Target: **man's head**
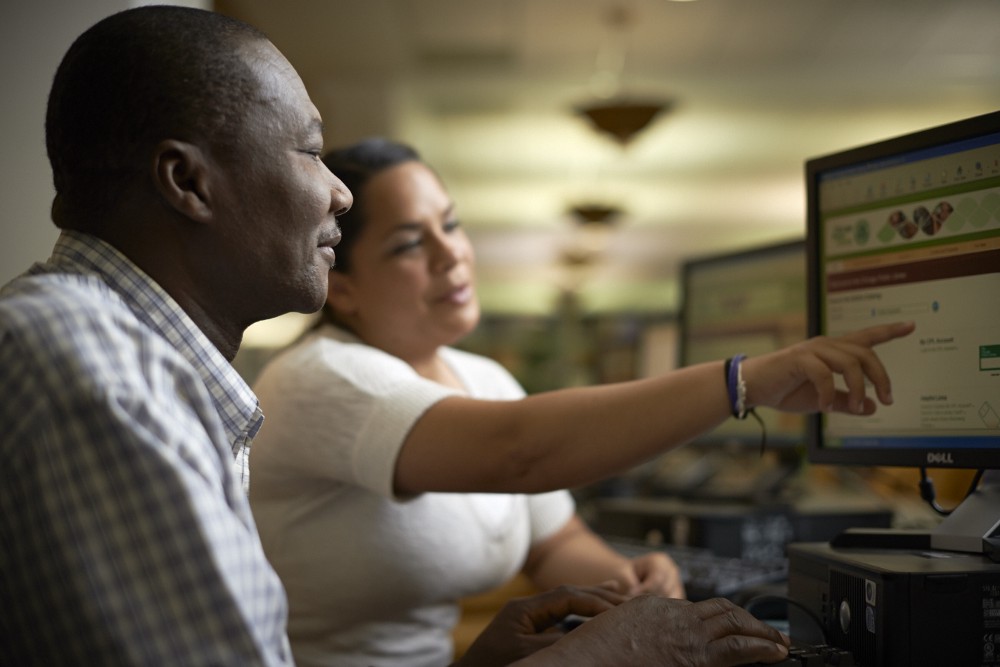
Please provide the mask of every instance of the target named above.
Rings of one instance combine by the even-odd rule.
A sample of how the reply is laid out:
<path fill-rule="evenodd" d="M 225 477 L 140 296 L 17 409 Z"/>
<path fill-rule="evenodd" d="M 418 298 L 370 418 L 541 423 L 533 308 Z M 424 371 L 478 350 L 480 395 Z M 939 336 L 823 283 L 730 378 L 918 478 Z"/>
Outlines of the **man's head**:
<path fill-rule="evenodd" d="M 240 52 L 243 44 L 267 39 L 261 32 L 247 24 L 215 13 L 186 8 L 165 6 L 127 10 L 102 20 L 80 36 L 70 48 L 57 70 L 49 98 L 46 121 L 46 142 L 61 214 L 55 222 L 61 227 L 86 229 L 108 214 L 123 193 L 124 186 L 144 173 L 152 147 L 165 136 L 185 140 L 209 137 L 221 147 L 234 140 L 244 119 L 244 103 L 257 84 Z"/>
<path fill-rule="evenodd" d="M 208 11 L 168 6 L 147 6 L 111 15 L 88 30 L 73 44 L 59 68 L 52 87 L 47 117 L 47 144 L 58 196 L 52 214 L 58 226 L 93 233 L 116 246 L 163 286 L 196 320 L 226 353 L 234 353 L 244 328 L 253 322 L 290 311 L 310 312 L 322 305 L 338 232 L 334 216 L 350 207 L 351 195 L 321 162 L 322 122 L 294 68 L 258 30 L 244 23 Z"/>

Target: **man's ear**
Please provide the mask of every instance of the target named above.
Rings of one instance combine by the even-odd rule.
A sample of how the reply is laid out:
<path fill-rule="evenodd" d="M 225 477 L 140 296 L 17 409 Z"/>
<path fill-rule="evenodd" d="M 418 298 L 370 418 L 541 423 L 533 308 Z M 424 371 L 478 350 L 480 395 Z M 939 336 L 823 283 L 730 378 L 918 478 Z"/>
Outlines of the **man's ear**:
<path fill-rule="evenodd" d="M 153 157 L 153 171 L 152 175 L 155 187 L 167 204 L 186 217 L 197 222 L 205 223 L 211 221 L 213 212 L 210 165 L 203 150 L 196 145 L 186 142 L 171 139 L 162 141 L 156 146 Z"/>
<path fill-rule="evenodd" d="M 357 302 L 355 296 L 354 286 L 350 276 L 338 271 L 330 271 L 329 276 L 327 296 L 327 302 L 339 315 L 353 315 L 357 310 Z"/>

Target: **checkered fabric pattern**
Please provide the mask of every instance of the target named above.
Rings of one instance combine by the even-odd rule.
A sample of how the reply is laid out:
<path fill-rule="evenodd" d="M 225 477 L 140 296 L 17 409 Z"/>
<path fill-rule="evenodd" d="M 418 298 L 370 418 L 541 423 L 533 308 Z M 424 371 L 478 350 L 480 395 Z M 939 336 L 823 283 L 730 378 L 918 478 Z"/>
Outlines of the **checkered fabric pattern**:
<path fill-rule="evenodd" d="M 0 294 L 0 595 L 0 661 L 5 664 L 152 665 L 283 665 L 292 663 L 286 636 L 287 605 L 282 585 L 264 557 L 246 498 L 246 452 L 263 419 L 253 392 L 171 297 L 118 251 L 92 236 L 64 231 L 49 259 L 8 284 Z"/>

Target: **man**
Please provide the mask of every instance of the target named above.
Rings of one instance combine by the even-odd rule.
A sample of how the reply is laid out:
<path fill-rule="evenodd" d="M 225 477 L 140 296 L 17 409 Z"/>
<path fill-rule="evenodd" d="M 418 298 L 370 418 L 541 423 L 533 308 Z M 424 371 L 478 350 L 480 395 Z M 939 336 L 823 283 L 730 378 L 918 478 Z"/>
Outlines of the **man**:
<path fill-rule="evenodd" d="M 51 215 L 62 232 L 50 259 L 4 287 L 0 301 L 0 597 L 0 660 L 14 664 L 158 665 L 165 664 L 289 665 L 284 590 L 263 555 L 244 492 L 246 449 L 263 421 L 255 398 L 230 365 L 247 325 L 283 313 L 316 311 L 323 302 L 339 233 L 334 216 L 350 207 L 351 195 L 321 163 L 321 121 L 294 69 L 263 35 L 250 26 L 210 12 L 176 7 L 143 7 L 113 15 L 88 30 L 71 46 L 53 81 L 46 121 L 46 140 L 57 192 Z M 722 600 L 698 604 L 649 598 L 625 602 L 611 591 L 562 589 L 508 605 L 461 664 L 509 664 L 541 648 L 521 665 L 730 664 L 783 658 L 785 637 Z M 596 618 L 565 636 L 543 631 L 570 612 Z"/>
<path fill-rule="evenodd" d="M 57 194 L 52 218 L 63 231 L 49 260 L 6 287 L 0 307 L 0 360 L 3 388 L 0 500 L 3 543 L 0 565 L 4 658 L 15 662 L 101 664 L 286 663 L 284 589 L 264 559 L 233 461 L 262 423 L 255 398 L 229 364 L 249 323 L 290 310 L 310 311 L 321 305 L 338 232 L 334 215 L 351 204 L 350 195 L 317 159 L 322 142 L 319 117 L 292 68 L 260 33 L 219 15 L 176 8 L 151 8 L 112 16 L 85 33 L 68 51 L 54 78 L 46 120 L 46 138 Z"/>

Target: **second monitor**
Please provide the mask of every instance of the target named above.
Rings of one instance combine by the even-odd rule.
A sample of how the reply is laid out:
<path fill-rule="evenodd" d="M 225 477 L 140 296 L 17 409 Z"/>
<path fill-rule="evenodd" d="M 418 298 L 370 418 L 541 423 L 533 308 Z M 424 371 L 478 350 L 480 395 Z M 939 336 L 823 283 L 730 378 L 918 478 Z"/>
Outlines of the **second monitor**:
<path fill-rule="evenodd" d="M 679 319 L 679 363 L 684 366 L 726 358 L 738 353 L 750 356 L 770 352 L 804 339 L 807 333 L 806 268 L 804 239 L 797 239 L 691 259 L 681 265 L 682 300 Z M 654 492 L 702 500 L 753 501 L 777 497 L 785 479 L 797 469 L 804 452 L 806 425 L 803 416 L 763 408 L 756 411 L 765 426 L 768 452 L 761 458 L 762 429 L 755 420 L 729 420 L 682 449 L 665 457 L 656 478 Z"/>

